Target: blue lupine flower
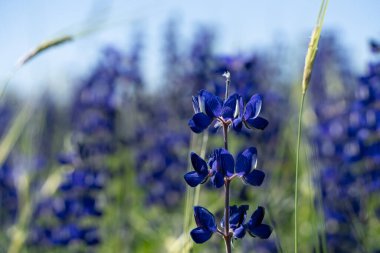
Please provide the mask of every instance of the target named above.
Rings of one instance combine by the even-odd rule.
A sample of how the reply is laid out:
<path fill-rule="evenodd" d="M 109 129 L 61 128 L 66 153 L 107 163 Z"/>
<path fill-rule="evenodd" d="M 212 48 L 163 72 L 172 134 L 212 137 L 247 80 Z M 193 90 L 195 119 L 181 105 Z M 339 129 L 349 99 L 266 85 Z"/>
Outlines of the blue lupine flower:
<path fill-rule="evenodd" d="M 246 214 L 249 207 L 248 205 L 242 205 L 238 207 L 235 205 L 231 206 L 230 207 L 230 213 L 229 226 L 233 233 L 233 237 L 236 239 L 240 239 L 244 237 L 246 233 L 244 226 L 244 223 L 246 219 Z M 224 218 L 221 223 L 221 227 L 224 228 Z"/>
<path fill-rule="evenodd" d="M 260 95 L 256 94 L 251 97 L 249 101 L 244 108 L 243 104 L 243 100 L 240 96 L 238 107 L 239 108 L 238 112 L 238 116 L 233 122 L 233 126 L 236 131 L 240 131 L 242 128 L 243 123 L 247 128 L 251 128 L 251 127 L 262 130 L 266 128 L 268 124 L 267 120 L 259 116 L 261 110 L 262 104 L 262 99 Z"/>
<path fill-rule="evenodd" d="M 272 232 L 272 228 L 268 225 L 262 223 L 264 217 L 265 211 L 263 207 L 259 206 L 256 210 L 252 215 L 249 221 L 245 223 L 247 212 L 250 206 L 246 205 L 238 206 L 234 205 L 229 207 L 230 211 L 229 225 L 230 231 L 235 239 L 240 239 L 244 237 L 247 231 L 252 237 L 258 237 L 262 239 L 268 239 Z M 210 239 L 213 233 L 217 231 L 217 227 L 215 221 L 214 215 L 205 208 L 198 206 L 194 206 L 194 215 L 197 227 L 190 232 L 192 239 L 197 243 L 203 243 Z M 221 222 L 221 227 L 224 228 L 224 218 Z"/>
<path fill-rule="evenodd" d="M 239 95 L 235 93 L 228 97 L 228 98 L 225 102 L 220 98 L 205 90 L 201 90 L 198 96 L 192 98 L 195 115 L 189 120 L 188 124 L 192 131 L 196 133 L 200 133 L 207 128 L 211 124 L 214 119 L 224 122 L 232 122 L 235 116 L 236 117 L 235 113 L 237 109 L 237 105 L 239 97 Z"/>
<path fill-rule="evenodd" d="M 219 188 L 223 186 L 225 177 L 231 178 L 235 175 L 241 178 L 246 183 L 255 186 L 260 186 L 264 180 L 265 174 L 263 171 L 257 169 L 252 170 L 252 166 L 256 169 L 257 162 L 257 151 L 255 147 L 250 147 L 238 154 L 235 166 L 234 158 L 226 149 L 220 148 L 214 150 L 208 162 L 210 169 L 208 169 L 205 161 L 192 151 L 191 156 L 191 160 L 194 171 L 189 172 L 184 175 L 185 180 L 191 187 L 195 187 L 200 184 L 205 183 L 209 177 L 211 177 L 211 181 L 216 188 Z"/>
<path fill-rule="evenodd" d="M 184 177 L 187 183 L 192 187 L 194 187 L 207 181 L 209 173 L 208 167 L 206 162 L 194 152 L 192 152 L 191 155 L 191 162 L 193 167 L 195 171 L 190 172 L 186 173 Z"/>
<path fill-rule="evenodd" d="M 211 167 L 212 173 L 211 180 L 215 187 L 219 188 L 223 186 L 224 184 L 224 177 L 231 177 L 234 173 L 234 159 L 232 155 L 225 149 L 221 148 L 217 148 L 219 149 L 215 149 L 208 162 L 210 167 Z"/>
<path fill-rule="evenodd" d="M 264 224 L 262 224 L 263 218 L 264 218 L 265 210 L 263 207 L 259 206 L 253 214 L 248 222 L 245 226 L 245 227 L 250 235 L 254 237 L 258 237 L 262 239 L 268 239 L 272 232 L 272 228 L 268 225 Z"/>
<path fill-rule="evenodd" d="M 235 170 L 237 175 L 246 183 L 250 184 L 254 186 L 260 186 L 264 180 L 265 174 L 263 171 L 255 169 L 251 170 L 253 165 L 255 168 L 257 164 L 257 149 L 253 147 L 250 147 L 239 153 L 237 157 L 236 166 Z"/>
<path fill-rule="evenodd" d="M 210 239 L 213 233 L 217 231 L 217 227 L 215 221 L 214 215 L 205 208 L 204 208 L 200 206 L 195 206 L 194 209 L 194 216 L 197 227 L 190 232 L 190 234 L 195 243 L 203 243 Z"/>
<path fill-rule="evenodd" d="M 361 224 L 363 230 L 368 230 L 369 225 L 362 218 L 371 197 L 372 191 L 379 189 L 378 178 L 380 178 L 377 169 L 379 152 L 374 147 L 378 144 L 377 132 L 378 128 L 377 103 L 379 97 L 378 80 L 379 72 L 376 73 L 376 65 L 370 65 L 370 71 L 365 77 L 359 78 L 359 82 L 356 88 L 355 96 L 353 96 L 354 91 L 348 87 L 354 87 L 347 78 L 346 73 L 339 77 L 344 85 L 344 93 L 339 94 L 335 93 L 331 97 L 328 91 L 331 84 L 325 83 L 327 79 L 321 83 L 319 79 L 313 86 L 315 91 L 312 102 L 315 107 L 318 123 L 314 136 L 315 141 L 318 145 L 318 155 L 317 159 L 321 164 L 322 169 L 318 181 L 321 187 L 321 194 L 324 215 L 327 224 L 333 224 L 333 229 L 327 229 L 325 235 L 329 252 L 358 252 L 363 250 L 361 243 L 364 238 L 357 234 L 352 224 Z M 319 62 L 320 72 L 325 71 L 324 66 L 332 66 L 331 62 Z M 324 56 L 331 57 L 331 51 Z M 339 70 L 342 65 L 338 65 Z M 323 105 L 319 101 L 324 101 Z M 320 74 L 315 76 L 324 76 Z"/>
<path fill-rule="evenodd" d="M 105 55 L 104 61 L 99 64 L 94 73 L 84 82 L 75 95 L 72 111 L 73 144 L 74 150 L 66 155 L 60 155 L 59 159 L 60 163 L 72 166 L 72 170 L 66 172 L 58 188 L 58 194 L 46 199 L 42 199 L 36 204 L 36 208 L 33 212 L 35 218 L 31 223 L 30 244 L 66 245 L 77 240 L 88 246 L 100 243 L 100 236 L 97 219 L 104 214 L 99 201 L 99 192 L 105 188 L 106 182 L 111 175 L 107 170 L 104 157 L 116 151 L 116 144 L 115 125 L 116 127 L 118 86 L 121 85 L 120 78 L 125 77 L 122 68 L 123 64 L 118 60 L 117 52 L 108 50 Z M 92 220 L 91 226 L 86 223 L 88 219 Z M 48 219 L 46 223 L 40 221 Z"/>

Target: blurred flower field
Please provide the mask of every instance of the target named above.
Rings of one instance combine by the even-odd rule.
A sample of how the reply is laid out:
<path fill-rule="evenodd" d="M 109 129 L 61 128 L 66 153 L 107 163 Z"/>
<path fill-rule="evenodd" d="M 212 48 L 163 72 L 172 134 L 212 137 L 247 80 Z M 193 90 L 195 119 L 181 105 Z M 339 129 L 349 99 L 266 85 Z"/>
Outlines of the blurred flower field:
<path fill-rule="evenodd" d="M 143 64 L 147 39 L 139 33 L 129 37 L 130 45 L 124 48 L 110 44 L 104 44 L 88 72 L 73 74 L 74 83 L 67 100 L 58 102 L 50 91 L 42 92 L 37 99 L 26 99 L 11 88 L 12 78 L 1 83 L 0 118 L 0 251 L 9 253 L 70 252 L 76 253 L 163 252 L 173 253 L 224 252 L 226 248 L 219 236 L 226 237 L 224 229 L 231 230 L 232 252 L 278 253 L 294 251 L 294 211 L 295 169 L 297 157 L 297 124 L 303 60 L 308 47 L 306 40 L 300 42 L 299 53 L 287 52 L 288 46 L 274 43 L 265 48 L 223 54 L 218 52 L 218 34 L 214 26 L 200 25 L 185 44 L 175 20 L 169 18 L 161 35 L 160 69 L 162 78 L 158 87 L 152 87 L 147 81 L 149 75 Z M 302 122 L 303 130 L 299 155 L 298 196 L 298 252 L 375 253 L 380 252 L 380 155 L 380 40 L 363 38 L 362 43 L 367 45 L 372 57 L 364 72 L 359 73 L 353 66 L 354 60 L 339 32 L 327 29 L 322 31 L 303 112 Z M 54 55 L 56 49 L 75 40 L 64 38 L 41 46 L 19 66 L 38 64 L 39 53 Z M 226 210 L 222 188 L 228 180 L 230 217 Z M 226 93 L 226 72 L 229 80 Z M 229 217 L 229 226 L 224 220 Z M 226 141 L 228 131 L 228 152 Z"/>

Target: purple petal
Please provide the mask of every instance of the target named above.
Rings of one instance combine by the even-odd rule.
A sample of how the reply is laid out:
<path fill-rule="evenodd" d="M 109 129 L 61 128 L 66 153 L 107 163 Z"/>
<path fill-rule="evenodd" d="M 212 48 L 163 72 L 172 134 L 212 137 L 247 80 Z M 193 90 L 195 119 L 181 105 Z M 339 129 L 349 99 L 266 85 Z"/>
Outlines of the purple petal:
<path fill-rule="evenodd" d="M 213 232 L 203 228 L 198 227 L 198 228 L 193 229 L 190 233 L 191 237 L 195 243 L 196 243 L 200 244 L 205 242 L 209 240 L 211 237 L 213 233 Z"/>
<path fill-rule="evenodd" d="M 192 187 L 195 187 L 202 183 L 204 183 L 207 179 L 207 175 L 203 175 L 198 173 L 199 172 L 193 171 L 191 172 L 189 172 L 184 175 L 184 178 L 188 185 Z"/>
<path fill-rule="evenodd" d="M 244 175 L 243 178 L 244 182 L 245 182 L 253 186 L 260 186 L 262 183 L 265 177 L 265 173 L 263 171 L 254 169 L 253 171 L 248 174 Z"/>
<path fill-rule="evenodd" d="M 251 147 L 246 149 L 237 155 L 236 167 L 235 169 L 237 174 L 241 177 L 248 174 L 251 170 L 253 164 L 255 167 L 257 160 L 257 150 L 255 147 Z"/>

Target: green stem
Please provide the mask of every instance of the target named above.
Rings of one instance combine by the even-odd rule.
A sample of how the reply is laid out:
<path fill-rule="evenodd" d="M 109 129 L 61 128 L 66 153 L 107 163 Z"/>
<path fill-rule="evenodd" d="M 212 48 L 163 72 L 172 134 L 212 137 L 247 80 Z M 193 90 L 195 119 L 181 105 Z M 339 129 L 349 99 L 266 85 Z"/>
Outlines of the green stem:
<path fill-rule="evenodd" d="M 298 253 L 298 215 L 297 211 L 298 201 L 298 178 L 299 162 L 300 146 L 301 142 L 302 124 L 302 117 L 304 101 L 305 97 L 305 93 L 302 93 L 300 106 L 299 111 L 298 131 L 297 138 L 297 147 L 296 158 L 295 179 L 294 202 L 294 253 Z"/>

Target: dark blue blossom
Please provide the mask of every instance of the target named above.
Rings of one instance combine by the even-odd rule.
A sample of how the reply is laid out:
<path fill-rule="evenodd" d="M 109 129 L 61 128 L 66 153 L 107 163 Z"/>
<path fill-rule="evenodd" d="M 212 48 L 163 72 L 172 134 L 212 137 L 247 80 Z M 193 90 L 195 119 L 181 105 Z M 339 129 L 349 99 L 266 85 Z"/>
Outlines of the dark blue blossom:
<path fill-rule="evenodd" d="M 230 232 L 235 239 L 240 239 L 244 237 L 247 231 L 252 237 L 258 237 L 262 239 L 268 239 L 272 232 L 272 228 L 268 225 L 262 223 L 264 217 L 265 211 L 264 207 L 259 206 L 256 210 L 251 216 L 250 220 L 246 223 L 246 218 L 249 207 L 248 205 L 244 205 L 238 206 L 234 205 L 229 207 L 230 212 L 229 225 Z M 203 243 L 210 239 L 213 233 L 218 230 L 216 224 L 214 215 L 205 208 L 198 206 L 194 206 L 194 215 L 197 226 L 197 228 L 193 229 L 190 234 L 195 243 Z M 221 228 L 224 228 L 224 219 L 222 219 L 221 224 Z"/>
<path fill-rule="evenodd" d="M 252 166 L 255 168 L 257 164 L 257 149 L 253 147 L 250 147 L 239 153 L 237 157 L 236 166 L 235 170 L 237 175 L 246 183 L 250 184 L 254 186 L 260 186 L 264 180 L 265 174 L 263 171 L 255 169 L 252 170 Z"/>
<path fill-rule="evenodd" d="M 203 243 L 210 239 L 213 233 L 217 231 L 217 227 L 215 221 L 214 215 L 205 208 L 204 208 L 200 206 L 195 206 L 194 209 L 194 216 L 197 227 L 190 232 L 190 234 L 195 243 Z"/>
<path fill-rule="evenodd" d="M 191 155 L 191 160 L 194 171 L 189 172 L 184 175 L 185 180 L 191 187 L 195 187 L 198 185 L 206 182 L 209 177 L 216 188 L 220 188 L 224 185 L 225 177 L 230 178 L 237 176 L 241 178 L 246 183 L 255 186 L 260 186 L 264 180 L 265 174 L 262 170 L 252 169 L 252 167 L 256 168 L 257 162 L 257 151 L 255 147 L 250 147 L 238 154 L 236 161 L 236 165 L 233 157 L 226 149 L 220 148 L 214 150 L 208 161 L 209 170 L 205 161 L 196 154 L 192 152 Z"/>
<path fill-rule="evenodd" d="M 268 124 L 267 120 L 259 116 L 261 110 L 262 104 L 262 99 L 260 95 L 256 94 L 251 97 L 249 101 L 244 108 L 243 104 L 243 100 L 240 96 L 239 103 L 238 117 L 233 121 L 233 126 L 236 131 L 240 131 L 242 127 L 243 123 L 248 128 L 254 128 L 262 130 L 266 128 Z"/>
<path fill-rule="evenodd" d="M 239 206 L 233 205 L 234 206 L 230 206 L 230 212 L 229 227 L 231 231 L 232 229 L 233 237 L 236 239 L 240 239 L 244 237 L 246 233 L 244 225 L 245 219 L 246 221 L 247 210 L 249 209 L 249 205 L 243 205 Z M 221 223 L 221 227 L 224 228 L 224 218 Z"/>
<path fill-rule="evenodd" d="M 266 224 L 262 224 L 263 219 L 265 214 L 265 209 L 262 207 L 260 205 L 252 215 L 250 219 L 246 225 L 247 232 L 252 236 L 254 237 L 258 237 L 262 239 L 268 239 L 272 232 L 272 228 L 268 225 Z"/>
<path fill-rule="evenodd" d="M 191 119 L 190 119 L 188 124 L 192 131 L 196 133 L 200 133 L 208 127 L 212 123 L 215 118 L 222 122 L 232 122 L 236 114 L 239 95 L 235 93 L 228 97 L 228 98 L 225 102 L 220 98 L 205 90 L 201 90 L 197 96 L 192 98 L 194 111 L 195 113 Z"/>
<path fill-rule="evenodd" d="M 208 167 L 206 162 L 194 152 L 192 152 L 191 155 L 191 162 L 194 169 L 194 171 L 186 173 L 184 177 L 186 181 L 191 187 L 195 187 L 200 184 L 204 183 L 207 180 L 209 173 Z"/>
<path fill-rule="evenodd" d="M 222 187 L 224 184 L 224 177 L 229 177 L 233 176 L 234 172 L 234 159 L 232 155 L 225 149 L 221 148 L 217 148 L 219 149 L 215 149 L 208 162 L 210 167 L 211 167 L 212 173 L 211 180 L 214 186 L 218 188 Z"/>

